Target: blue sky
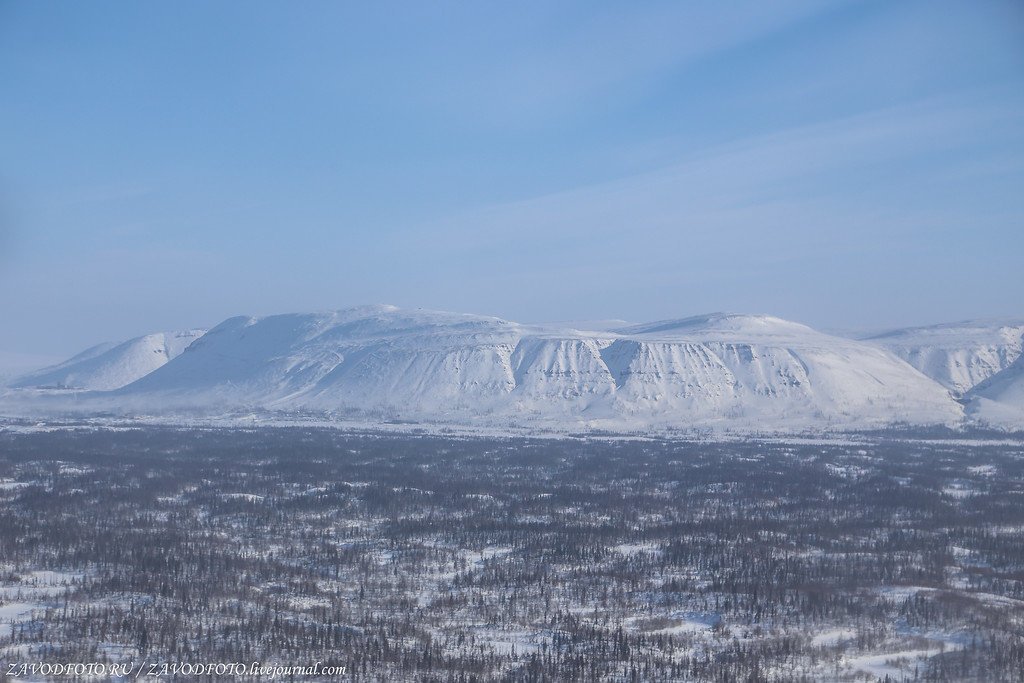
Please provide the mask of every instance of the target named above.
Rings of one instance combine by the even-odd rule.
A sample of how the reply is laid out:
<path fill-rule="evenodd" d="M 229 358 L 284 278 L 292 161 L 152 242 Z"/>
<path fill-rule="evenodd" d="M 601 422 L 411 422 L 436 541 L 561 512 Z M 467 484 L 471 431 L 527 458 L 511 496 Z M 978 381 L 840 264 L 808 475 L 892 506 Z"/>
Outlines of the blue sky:
<path fill-rule="evenodd" d="M 1024 5 L 1013 0 L 903 1 L 398 3 L 278 2 L 0 2 L 0 352 L 64 355 L 91 344 L 164 329 L 210 326 L 231 315 L 326 309 L 375 302 L 491 314 L 522 321 L 615 318 L 650 320 L 718 310 L 772 313 L 824 328 L 872 328 L 1024 313 Z"/>

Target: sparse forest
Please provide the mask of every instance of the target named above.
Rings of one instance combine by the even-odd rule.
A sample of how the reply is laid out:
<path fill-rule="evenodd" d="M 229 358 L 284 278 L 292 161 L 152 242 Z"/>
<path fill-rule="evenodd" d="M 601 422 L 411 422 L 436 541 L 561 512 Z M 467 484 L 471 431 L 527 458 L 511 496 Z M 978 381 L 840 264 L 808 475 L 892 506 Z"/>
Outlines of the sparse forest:
<path fill-rule="evenodd" d="M 344 681 L 810 681 L 815 680 L 1024 681 L 1024 447 L 1019 441 L 867 435 L 832 441 L 764 440 L 496 439 L 421 434 L 387 435 L 312 428 L 190 429 L 148 427 L 140 429 L 8 430 L 0 436 L 0 679 L 17 662 L 268 662 L 344 666 Z"/>

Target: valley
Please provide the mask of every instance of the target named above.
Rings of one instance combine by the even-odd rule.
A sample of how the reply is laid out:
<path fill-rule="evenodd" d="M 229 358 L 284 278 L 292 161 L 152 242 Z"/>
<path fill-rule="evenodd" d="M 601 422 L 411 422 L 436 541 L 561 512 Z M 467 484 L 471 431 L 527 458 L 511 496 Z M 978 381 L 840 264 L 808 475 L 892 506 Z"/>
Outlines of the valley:
<path fill-rule="evenodd" d="M 306 427 L 245 429 L 48 427 L 0 432 L 0 662 L 235 662 L 345 666 L 345 680 L 826 680 L 1013 681 L 1024 677 L 1024 441 L 981 434 L 873 433 L 831 440 L 531 439 L 361 432 Z"/>

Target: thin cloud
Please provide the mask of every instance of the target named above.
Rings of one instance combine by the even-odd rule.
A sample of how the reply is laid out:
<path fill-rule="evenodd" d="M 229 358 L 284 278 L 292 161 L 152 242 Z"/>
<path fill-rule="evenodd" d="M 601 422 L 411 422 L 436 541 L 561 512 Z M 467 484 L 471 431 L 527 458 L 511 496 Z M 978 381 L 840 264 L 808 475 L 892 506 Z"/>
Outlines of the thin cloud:
<path fill-rule="evenodd" d="M 495 124 L 514 127 L 558 117 L 618 91 L 627 84 L 640 84 L 708 56 L 760 39 L 795 23 L 847 3 L 825 3 L 814 0 L 786 0 L 778 3 L 744 2 L 712 6 L 672 3 L 653 6 L 605 9 L 568 26 L 547 44 L 508 44 L 509 51 L 500 62 L 465 63 L 456 88 L 443 87 L 433 78 L 424 78 L 421 86 L 410 89 L 426 102 L 448 109 L 447 114 L 478 122 L 481 117 Z"/>
<path fill-rule="evenodd" d="M 859 204 L 857 199 L 847 197 L 842 182 L 819 188 L 816 179 L 825 174 L 849 173 L 852 178 L 870 174 L 870 168 L 912 162 L 917 155 L 943 149 L 956 150 L 973 143 L 990 127 L 1016 117 L 1016 112 L 1000 105 L 952 105 L 943 101 L 929 101 L 772 133 L 701 151 L 668 167 L 609 182 L 485 208 L 410 230 L 404 240 L 419 251 L 435 244 L 470 253 L 536 238 L 538 244 L 568 245 L 579 239 L 588 242 L 630 234 L 634 237 L 714 223 L 717 238 L 731 225 L 748 229 L 751 219 L 776 223 L 785 217 L 799 220 L 801 207 L 814 214 L 840 207 L 847 211 Z M 921 176 L 948 177 L 947 169 L 922 167 L 914 171 Z M 701 241 L 702 231 L 687 233 L 687 239 Z M 714 244 L 716 236 L 702 235 Z M 1007 164 L 1006 159 L 990 163 Z"/>

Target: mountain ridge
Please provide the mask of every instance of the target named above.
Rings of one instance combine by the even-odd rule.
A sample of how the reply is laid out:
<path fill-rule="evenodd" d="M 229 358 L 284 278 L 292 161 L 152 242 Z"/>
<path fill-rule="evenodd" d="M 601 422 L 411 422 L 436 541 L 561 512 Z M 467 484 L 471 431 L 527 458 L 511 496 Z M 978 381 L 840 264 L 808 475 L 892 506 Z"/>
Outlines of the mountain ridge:
<path fill-rule="evenodd" d="M 524 324 L 489 316 L 373 305 L 331 311 L 231 317 L 191 341 L 180 353 L 119 387 L 87 393 L 84 403 L 99 410 L 150 413 L 181 411 L 252 410 L 316 412 L 343 420 L 346 416 L 387 417 L 442 424 L 531 424 L 630 428 L 721 426 L 743 428 L 829 425 L 871 427 L 893 424 L 958 424 L 980 399 L 952 391 L 875 340 L 857 340 L 825 334 L 802 324 L 768 315 L 716 313 L 584 331 L 560 324 Z"/>
<path fill-rule="evenodd" d="M 951 390 L 958 396 L 964 396 L 984 381 L 1012 365 L 1021 355 L 1024 345 L 1024 319 L 1000 318 L 987 320 L 980 319 L 892 330 L 866 337 L 864 341 L 882 346 Z"/>
<path fill-rule="evenodd" d="M 787 422 L 827 421 L 879 423 L 896 420 L 954 422 L 963 414 L 949 393 L 898 359 L 874 347 L 820 333 L 800 324 L 770 316 L 719 313 L 631 326 L 608 331 L 575 330 L 517 323 L 494 317 L 385 307 L 361 307 L 332 312 L 232 318 L 212 329 L 179 358 L 115 392 L 120 399 L 184 406 L 209 404 L 389 414 L 434 421 L 475 421 L 484 416 L 539 422 L 599 422 L 687 424 L 769 420 Z"/>

